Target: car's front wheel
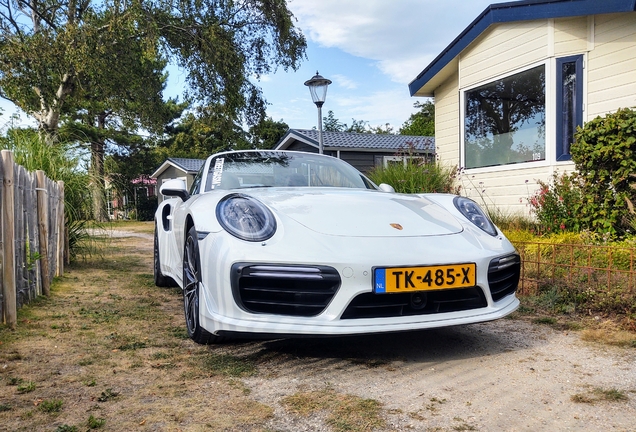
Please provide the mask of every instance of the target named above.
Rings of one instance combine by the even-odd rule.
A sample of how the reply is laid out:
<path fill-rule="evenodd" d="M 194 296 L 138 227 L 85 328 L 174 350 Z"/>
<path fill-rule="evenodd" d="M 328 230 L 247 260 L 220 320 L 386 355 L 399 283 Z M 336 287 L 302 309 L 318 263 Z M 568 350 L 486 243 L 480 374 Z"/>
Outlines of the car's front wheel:
<path fill-rule="evenodd" d="M 197 232 L 193 226 L 188 232 L 184 248 L 183 263 L 183 288 L 184 310 L 187 331 L 190 338 L 197 343 L 202 344 L 216 343 L 221 342 L 222 338 L 214 335 L 202 328 L 200 324 L 199 305 L 201 282 L 201 273 L 200 258 Z"/>

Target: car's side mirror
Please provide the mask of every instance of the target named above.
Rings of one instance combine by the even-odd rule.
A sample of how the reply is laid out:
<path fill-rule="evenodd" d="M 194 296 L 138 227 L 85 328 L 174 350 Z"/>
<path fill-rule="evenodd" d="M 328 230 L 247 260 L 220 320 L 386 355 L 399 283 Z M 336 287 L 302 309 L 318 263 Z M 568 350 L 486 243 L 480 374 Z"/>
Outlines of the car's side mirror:
<path fill-rule="evenodd" d="M 395 189 L 390 185 L 385 183 L 381 183 L 379 186 L 379 189 L 384 192 L 395 193 Z"/>
<path fill-rule="evenodd" d="M 189 199 L 190 195 L 186 187 L 186 183 L 180 179 L 171 179 L 162 184 L 160 188 L 160 193 L 165 196 L 174 197 L 178 197 L 182 199 L 182 201 L 186 201 Z"/>

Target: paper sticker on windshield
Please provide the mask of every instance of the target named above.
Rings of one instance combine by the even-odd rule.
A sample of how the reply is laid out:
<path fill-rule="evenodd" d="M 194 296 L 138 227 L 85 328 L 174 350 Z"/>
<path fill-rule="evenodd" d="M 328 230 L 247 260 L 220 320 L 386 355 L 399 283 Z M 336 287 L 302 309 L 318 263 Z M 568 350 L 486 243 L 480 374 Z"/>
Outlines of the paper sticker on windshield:
<path fill-rule="evenodd" d="M 213 168 L 212 182 L 212 186 L 211 189 L 213 189 L 218 185 L 221 183 L 223 169 L 224 163 L 224 158 L 218 158 L 215 160 L 215 164 Z"/>

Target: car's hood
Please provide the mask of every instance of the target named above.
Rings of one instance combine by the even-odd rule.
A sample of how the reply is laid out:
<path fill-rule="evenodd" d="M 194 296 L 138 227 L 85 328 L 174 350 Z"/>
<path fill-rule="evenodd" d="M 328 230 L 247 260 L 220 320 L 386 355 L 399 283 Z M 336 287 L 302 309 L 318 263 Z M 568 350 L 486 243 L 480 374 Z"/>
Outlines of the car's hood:
<path fill-rule="evenodd" d="M 245 191 L 265 204 L 281 216 L 287 216 L 313 231 L 329 235 L 362 237 L 405 236 L 422 236 L 445 235 L 461 232 L 463 228 L 453 215 L 440 206 L 425 198 L 417 196 L 351 189 L 298 189 L 264 189 Z"/>

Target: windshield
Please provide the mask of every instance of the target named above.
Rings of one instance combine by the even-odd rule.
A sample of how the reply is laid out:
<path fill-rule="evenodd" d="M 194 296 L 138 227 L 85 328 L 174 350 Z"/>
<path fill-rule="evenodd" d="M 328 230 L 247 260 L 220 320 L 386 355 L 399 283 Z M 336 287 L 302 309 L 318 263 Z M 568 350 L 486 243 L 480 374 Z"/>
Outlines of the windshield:
<path fill-rule="evenodd" d="M 374 185 L 358 171 L 347 163 L 332 157 L 310 154 L 274 151 L 251 151 L 222 154 L 212 159 L 205 184 L 205 191 L 221 189 L 222 190 L 261 187 L 336 187 L 370 189 L 375 189 Z"/>

